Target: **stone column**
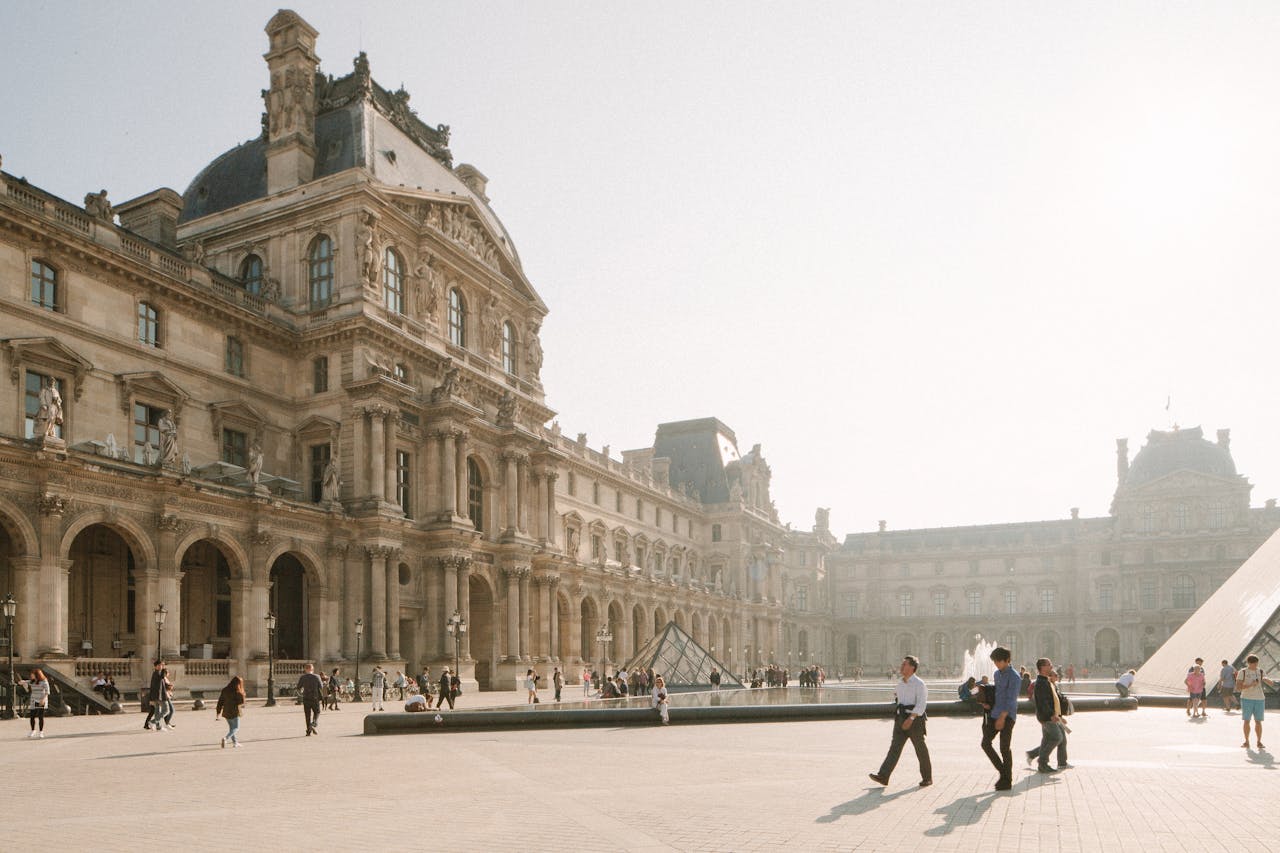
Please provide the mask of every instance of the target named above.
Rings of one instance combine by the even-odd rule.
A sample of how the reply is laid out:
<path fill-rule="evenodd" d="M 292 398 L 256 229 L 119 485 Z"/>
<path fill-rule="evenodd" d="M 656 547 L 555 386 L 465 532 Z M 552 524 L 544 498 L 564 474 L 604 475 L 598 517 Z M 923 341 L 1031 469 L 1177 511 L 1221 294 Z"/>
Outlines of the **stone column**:
<path fill-rule="evenodd" d="M 457 584 L 457 609 L 461 616 L 466 620 L 469 630 L 462 634 L 460 657 L 465 660 L 471 659 L 470 648 L 470 625 L 469 592 L 470 560 L 462 557 L 459 561 Z"/>
<path fill-rule="evenodd" d="M 393 504 L 398 504 L 397 487 L 397 462 L 396 457 L 397 443 L 397 421 L 398 415 L 396 411 L 387 411 L 382 416 L 385 421 L 385 441 L 384 456 L 385 482 L 384 491 L 386 502 Z"/>
<path fill-rule="evenodd" d="M 455 436 L 453 431 L 448 430 L 441 433 L 441 473 L 439 491 L 441 499 L 441 503 L 439 516 L 440 520 L 450 520 L 457 514 L 456 509 L 457 488 L 456 483 L 456 461 Z"/>
<path fill-rule="evenodd" d="M 518 499 L 517 482 L 517 465 L 518 455 L 510 452 L 502 454 L 502 458 L 505 464 L 504 486 L 506 501 L 506 515 L 505 519 L 506 531 L 512 533 L 516 533 L 518 516 L 517 503 Z"/>
<path fill-rule="evenodd" d="M 367 494 L 367 464 L 368 446 L 366 416 L 366 411 L 361 407 L 353 407 L 353 446 L 352 450 L 353 494 L 356 498 L 364 498 Z"/>
<path fill-rule="evenodd" d="M 14 624 L 14 648 L 15 660 L 33 660 L 37 651 L 42 621 L 39 606 L 19 609 Z M 11 558 L 11 563 L 14 573 L 14 587 L 13 592 L 21 607 L 22 603 L 39 603 L 40 558 L 32 556 Z"/>
<path fill-rule="evenodd" d="M 537 580 L 538 590 L 538 606 L 539 612 L 537 645 L 534 656 L 549 660 L 554 656 L 551 644 L 552 637 L 551 626 L 551 578 L 547 576 L 539 576 Z"/>
<path fill-rule="evenodd" d="M 560 580 L 558 575 L 554 575 L 549 578 L 550 596 L 549 624 L 550 626 L 549 657 L 553 660 L 561 660 L 558 589 Z"/>
<path fill-rule="evenodd" d="M 369 607 L 370 621 L 366 635 L 368 642 L 368 653 L 372 659 L 386 658 L 387 624 L 387 560 L 392 550 L 384 546 L 365 546 L 370 560 L 370 596 Z"/>
<path fill-rule="evenodd" d="M 540 469 L 530 469 L 527 482 L 529 489 L 528 498 L 531 515 L 530 526 L 530 536 L 535 539 L 541 539 L 545 537 L 543 530 L 543 521 L 545 517 L 543 510 L 544 495 L 542 489 L 543 478 Z"/>
<path fill-rule="evenodd" d="M 309 613 L 307 624 L 306 648 L 304 657 L 319 662 L 328 656 L 329 650 L 324 646 L 330 635 L 326 611 L 328 587 L 323 583 L 313 583 L 308 585 L 307 605 Z"/>
<path fill-rule="evenodd" d="M 523 568 L 521 572 L 520 581 L 519 644 L 521 661 L 531 659 L 530 632 L 533 604 L 530 592 L 531 578 L 531 572 L 529 568 Z"/>
<path fill-rule="evenodd" d="M 556 507 L 556 492 L 555 488 L 558 477 L 557 472 L 551 471 L 546 474 L 546 493 L 545 510 L 546 514 L 545 527 L 545 536 L 549 544 L 554 547 L 557 543 L 557 529 L 559 525 L 559 517 Z"/>
<path fill-rule="evenodd" d="M 164 515 L 157 521 L 157 600 L 166 606 L 167 614 L 162 637 L 162 647 L 158 650 L 161 657 L 177 657 L 181 640 L 182 613 L 180 587 L 182 575 L 176 564 L 176 533 L 179 521 L 175 515 Z"/>
<path fill-rule="evenodd" d="M 579 595 L 570 600 L 570 621 L 568 626 L 569 634 L 570 660 L 582 660 L 582 633 L 583 627 L 581 613 L 582 600 Z M 562 624 L 559 629 L 563 630 L 564 626 Z"/>
<path fill-rule="evenodd" d="M 385 411 L 379 408 L 369 410 L 371 434 L 371 444 L 368 458 L 361 461 L 369 467 L 369 492 L 371 497 L 378 501 L 382 501 L 386 499 L 385 486 L 385 478 L 379 471 L 386 457 L 385 424 Z"/>
<path fill-rule="evenodd" d="M 251 606 L 251 595 L 252 579 L 247 577 L 230 579 L 232 621 L 231 630 L 230 659 L 241 664 L 240 674 L 244 674 L 243 663 L 252 657 L 252 652 L 248 613 Z M 142 654 L 144 661 L 155 660 L 151 655 Z M 134 618 L 138 625 L 143 624 L 139 616 Z M 145 644 L 140 643 L 140 648 Z"/>
<path fill-rule="evenodd" d="M 346 543 L 337 543 L 329 546 L 330 576 L 328 587 L 333 597 L 337 599 L 337 606 L 335 616 L 338 623 L 337 630 L 331 631 L 334 657 L 345 658 L 354 657 L 354 622 L 358 615 L 355 609 L 355 596 L 352 589 L 354 585 L 347 560 L 350 549 Z"/>
<path fill-rule="evenodd" d="M 439 560 L 434 558 L 424 558 L 422 562 L 425 573 L 426 582 L 425 586 L 424 633 L 427 645 L 424 651 L 427 660 L 434 660 L 444 655 L 443 646 L 444 629 L 440 614 L 444 607 L 443 571 Z"/>
<path fill-rule="evenodd" d="M 525 534 L 528 528 L 527 519 L 528 490 L 527 486 L 528 480 L 528 461 L 526 457 L 520 457 L 517 464 L 517 505 L 516 528 L 519 533 Z"/>
<path fill-rule="evenodd" d="M 444 585 L 444 592 L 438 637 L 444 646 L 444 654 L 452 660 L 454 649 L 454 641 L 447 632 L 447 625 L 458 602 L 458 560 L 454 557 L 445 557 L 440 559 L 440 565 L 443 571 Z"/>
<path fill-rule="evenodd" d="M 69 571 L 70 563 L 60 559 L 61 539 L 60 535 L 66 501 L 63 497 L 45 494 L 37 499 L 39 512 L 40 564 L 38 579 L 39 594 L 36 599 L 25 602 L 24 611 L 38 620 L 39 638 L 35 648 L 23 649 L 28 656 L 59 656 L 67 652 L 68 602 L 63 574 Z"/>
<path fill-rule="evenodd" d="M 432 519 L 437 517 L 440 512 L 440 450 L 440 439 L 438 433 L 432 432 L 427 434 L 420 455 L 422 459 L 422 481 L 425 486 L 425 510 L 422 514 L 423 518 Z"/>
<path fill-rule="evenodd" d="M 391 659 L 398 659 L 400 655 L 399 645 L 400 631 L 399 621 L 400 605 L 399 560 L 401 553 L 399 549 L 389 550 L 385 566 L 385 586 L 386 602 L 385 607 L 386 629 L 386 652 Z"/>
<path fill-rule="evenodd" d="M 468 444 L 468 433 L 464 431 L 458 431 L 455 435 L 455 480 L 457 515 L 464 517 L 469 516 L 468 505 L 468 468 L 467 464 Z"/>
<path fill-rule="evenodd" d="M 507 581 L 507 594 L 506 598 L 507 614 L 507 657 L 511 660 L 518 660 L 520 649 L 520 592 L 519 588 L 520 570 L 515 568 L 504 569 Z"/>

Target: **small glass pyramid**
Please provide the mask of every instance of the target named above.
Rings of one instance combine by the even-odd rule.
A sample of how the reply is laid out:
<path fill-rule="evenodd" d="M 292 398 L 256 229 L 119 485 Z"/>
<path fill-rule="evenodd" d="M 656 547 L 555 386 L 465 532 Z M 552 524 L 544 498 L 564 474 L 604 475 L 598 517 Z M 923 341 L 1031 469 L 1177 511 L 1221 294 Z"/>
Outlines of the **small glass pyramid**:
<path fill-rule="evenodd" d="M 668 622 L 666 626 L 640 648 L 625 667 L 629 671 L 637 667 L 653 670 L 654 674 L 663 676 L 667 689 L 674 692 L 686 692 L 700 690 L 710 690 L 712 686 L 710 676 L 713 669 L 720 672 L 720 686 L 725 689 L 740 689 L 744 686 L 729 670 L 715 659 L 674 622 Z"/>

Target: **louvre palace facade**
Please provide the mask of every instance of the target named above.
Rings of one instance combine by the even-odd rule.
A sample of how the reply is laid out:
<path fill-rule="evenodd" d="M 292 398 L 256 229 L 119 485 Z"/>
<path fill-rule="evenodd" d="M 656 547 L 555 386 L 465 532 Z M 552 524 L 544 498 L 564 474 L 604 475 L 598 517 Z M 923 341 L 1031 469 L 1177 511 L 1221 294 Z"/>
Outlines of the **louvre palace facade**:
<path fill-rule="evenodd" d="M 72 204 L 7 171 L 0 171 L 0 353 L 11 401 L 0 409 L 0 597 L 11 591 L 20 604 L 10 647 L 18 659 L 83 679 L 105 669 L 127 688 L 141 682 L 154 655 L 168 657 L 182 690 L 211 689 L 237 673 L 261 691 L 271 648 L 282 679 L 312 661 L 325 668 L 375 660 L 405 672 L 460 663 L 464 683 L 505 690 L 530 666 L 560 666 L 574 682 L 584 666 L 619 665 L 671 620 L 737 673 L 761 663 L 880 668 L 910 651 L 935 668 L 955 668 L 975 633 L 1001 636 L 1024 657 L 1044 652 L 1078 661 L 1139 661 L 1280 524 L 1280 511 L 1249 508 L 1249 483 L 1236 474 L 1225 432 L 1212 444 L 1194 430 L 1154 434 L 1130 466 L 1124 447 L 1112 516 L 1022 524 L 855 534 L 838 543 L 821 508 L 806 531 L 781 523 L 770 497 L 771 470 L 758 444 L 741 448 L 732 428 L 711 417 L 657 425 L 653 446 L 612 454 L 562 430 L 545 401 L 539 333 L 549 309 L 525 275 L 513 240 L 493 211 L 482 171 L 452 158 L 447 127 L 421 121 L 404 91 L 380 87 L 362 53 L 345 76 L 320 74 L 316 30 L 287 10 L 268 22 L 262 134 L 216 157 L 181 194 L 162 188 L 114 206 L 103 189 Z M 468 630 L 450 633 L 455 613 Z"/>
<path fill-rule="evenodd" d="M 281 11 L 269 21 L 262 134 L 214 159 L 181 195 L 165 188 L 113 206 L 104 189 L 72 205 L 5 171 L 0 176 L 0 343 L 11 389 L 0 423 L 0 596 L 11 590 L 20 604 L 12 645 L 17 658 L 83 678 L 104 669 L 129 687 L 141 680 L 155 654 L 170 658 L 184 687 L 206 689 L 237 673 L 261 689 L 272 640 L 280 678 L 313 661 L 325 667 L 375 659 L 391 670 L 460 664 L 465 682 L 505 690 L 525 668 L 559 666 L 575 681 L 585 664 L 617 665 L 671 619 L 735 670 L 769 660 L 829 659 L 835 647 L 821 575 L 824 555 L 835 546 L 822 514 L 811 533 L 781 525 L 770 499 L 770 470 L 758 445 L 743 454 L 731 429 L 713 418 L 660 425 L 653 446 L 612 455 L 562 434 L 544 400 L 539 332 L 548 309 L 524 274 L 514 243 L 489 205 L 485 176 L 473 166 L 453 163 L 447 126 L 425 124 L 408 106 L 408 92 L 378 86 L 362 53 L 344 77 L 319 74 L 315 30 L 293 12 Z M 467 623 L 455 639 L 448 626 L 455 613 Z M 808 601 L 814 615 L 783 603 Z"/>

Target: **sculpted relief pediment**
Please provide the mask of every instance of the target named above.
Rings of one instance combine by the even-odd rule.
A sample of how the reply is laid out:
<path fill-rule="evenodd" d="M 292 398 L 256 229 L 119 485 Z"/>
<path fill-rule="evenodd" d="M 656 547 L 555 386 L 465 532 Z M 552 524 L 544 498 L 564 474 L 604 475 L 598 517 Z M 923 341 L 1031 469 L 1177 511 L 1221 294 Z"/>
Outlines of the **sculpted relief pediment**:
<path fill-rule="evenodd" d="M 2 341 L 9 358 L 11 380 L 18 384 L 21 380 L 21 373 L 24 366 L 29 365 L 35 368 L 69 375 L 72 379 L 75 399 L 79 399 L 82 395 L 84 378 L 92 368 L 92 364 L 73 350 L 52 337 L 35 337 L 31 338 L 13 338 Z"/>

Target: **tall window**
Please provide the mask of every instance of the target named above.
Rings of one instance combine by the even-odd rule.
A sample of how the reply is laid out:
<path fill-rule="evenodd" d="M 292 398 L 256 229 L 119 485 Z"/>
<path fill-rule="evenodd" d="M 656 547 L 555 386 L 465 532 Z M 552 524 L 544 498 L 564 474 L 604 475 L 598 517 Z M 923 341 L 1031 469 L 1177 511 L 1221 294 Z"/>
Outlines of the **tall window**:
<path fill-rule="evenodd" d="M 1099 610 L 1105 612 L 1114 610 L 1114 586 L 1110 583 L 1099 584 L 1098 593 Z"/>
<path fill-rule="evenodd" d="M 396 464 L 396 501 L 407 517 L 412 517 L 411 496 L 411 456 L 409 452 L 397 450 L 395 454 Z"/>
<path fill-rule="evenodd" d="M 1141 508 L 1139 527 L 1140 532 L 1153 532 L 1155 528 L 1155 510 L 1153 506 L 1147 505 Z"/>
<path fill-rule="evenodd" d="M 607 559 L 607 555 L 603 539 L 600 535 L 592 534 L 592 555 L 593 559 L 602 563 Z"/>
<path fill-rule="evenodd" d="M 317 503 L 321 501 L 323 496 L 323 488 L 324 472 L 331 458 L 331 447 L 329 443 L 311 445 L 310 452 L 310 485 L 311 501 Z"/>
<path fill-rule="evenodd" d="M 386 308 L 390 311 L 399 314 L 404 314 L 404 299 L 403 264 L 398 254 L 392 249 L 387 249 L 385 253 L 383 268 L 384 299 Z"/>
<path fill-rule="evenodd" d="M 898 597 L 899 611 L 900 618 L 910 618 L 912 615 L 913 597 L 913 593 L 909 591 L 899 593 Z"/>
<path fill-rule="evenodd" d="M 807 586 L 798 586 L 796 589 L 796 609 L 800 611 L 808 611 L 808 591 Z"/>
<path fill-rule="evenodd" d="M 643 521 L 644 519 L 644 511 L 643 500 L 637 496 L 636 501 L 636 519 Z"/>
<path fill-rule="evenodd" d="M 712 542 L 720 542 L 722 538 L 722 528 L 720 524 L 713 524 L 711 528 L 711 538 Z"/>
<path fill-rule="evenodd" d="M 845 618 L 856 618 L 858 614 L 858 594 L 854 592 L 847 592 L 843 594 L 843 610 Z"/>
<path fill-rule="evenodd" d="M 458 288 L 451 288 L 448 295 L 448 334 L 450 342 L 459 347 L 466 347 L 466 332 L 465 328 L 466 316 L 466 309 L 464 300 Z"/>
<path fill-rule="evenodd" d="M 160 438 L 158 424 L 163 414 L 163 409 L 142 403 L 135 403 L 133 407 L 133 460 L 139 464 L 144 464 L 146 460 L 145 448 L 149 444 L 152 449 L 158 453 Z"/>
<path fill-rule="evenodd" d="M 246 432 L 225 428 L 222 431 L 222 461 L 240 467 L 247 467 L 247 449 L 248 445 Z"/>
<path fill-rule="evenodd" d="M 576 496 L 576 477 L 574 472 L 570 471 L 567 476 L 567 481 L 566 485 L 569 496 Z"/>
<path fill-rule="evenodd" d="M 934 662 L 938 664 L 945 664 L 949 663 L 949 642 L 947 636 L 941 633 L 936 633 L 933 637 L 932 649 Z"/>
<path fill-rule="evenodd" d="M 308 267 L 309 297 L 311 309 L 326 307 L 332 299 L 333 291 L 334 265 L 333 246 L 331 239 L 325 235 L 319 235 L 312 241 L 308 254 Z"/>
<path fill-rule="evenodd" d="M 240 269 L 240 281 L 247 294 L 260 295 L 262 289 L 263 265 L 261 258 L 254 254 L 249 254 L 242 262 Z"/>
<path fill-rule="evenodd" d="M 502 356 L 503 368 L 506 373 L 512 375 L 516 374 L 517 354 L 517 346 L 514 327 L 509 321 L 503 323 L 502 332 Z"/>
<path fill-rule="evenodd" d="M 1178 504 L 1174 506 L 1172 513 L 1172 526 L 1175 531 L 1186 531 L 1190 526 L 1190 515 L 1188 506 L 1184 504 Z"/>
<path fill-rule="evenodd" d="M 154 347 L 160 347 L 160 319 L 158 310 L 148 302 L 139 302 L 137 313 L 137 330 L 139 342 L 147 346 Z"/>
<path fill-rule="evenodd" d="M 1139 592 L 1141 609 L 1148 610 L 1158 609 L 1158 586 L 1155 578 L 1140 578 Z"/>
<path fill-rule="evenodd" d="M 1016 590 L 1005 590 L 1003 594 L 1004 610 L 1005 614 L 1010 615 L 1017 613 L 1018 602 Z"/>
<path fill-rule="evenodd" d="M 1049 588 L 1044 588 L 1040 590 L 1040 612 L 1043 614 L 1052 614 L 1056 612 L 1055 609 L 1056 590 Z"/>
<path fill-rule="evenodd" d="M 1196 588 L 1194 578 L 1188 574 L 1180 574 L 1174 578 L 1172 585 L 1172 605 L 1174 609 L 1194 609 L 1196 605 Z"/>
<path fill-rule="evenodd" d="M 943 591 L 935 591 L 933 594 L 933 608 L 935 617 L 946 617 L 947 594 Z"/>
<path fill-rule="evenodd" d="M 1018 661 L 1020 657 L 1020 653 L 1019 649 L 1020 645 L 1018 635 L 1013 633 L 1006 633 L 999 641 L 1000 645 L 1008 649 L 1011 653 L 1011 660 Z"/>
<path fill-rule="evenodd" d="M 49 310 L 58 310 L 58 289 L 57 273 L 53 268 L 41 261 L 33 260 L 31 264 L 31 299 L 34 304 Z"/>
<path fill-rule="evenodd" d="M 239 377 L 244 377 L 245 371 L 243 342 L 237 337 L 229 335 L 226 341 L 225 364 L 226 372 Z"/>
<path fill-rule="evenodd" d="M 313 387 L 314 393 L 320 393 L 327 392 L 329 388 L 329 366 L 327 356 L 321 356 L 313 359 Z"/>
<path fill-rule="evenodd" d="M 601 489 L 599 481 L 593 482 L 592 491 L 592 500 L 595 505 L 600 505 L 600 499 Z"/>
<path fill-rule="evenodd" d="M 615 512 L 620 513 L 623 511 L 623 496 L 621 490 L 615 490 Z"/>
<path fill-rule="evenodd" d="M 25 417 L 24 424 L 24 436 L 29 439 L 35 437 L 35 421 L 40 409 L 40 393 L 46 382 L 50 382 L 63 398 L 65 407 L 65 399 L 64 386 L 61 379 L 27 371 L 25 381 L 24 404 Z M 64 438 L 64 424 L 58 424 L 55 428 L 54 435 L 59 438 Z"/>
<path fill-rule="evenodd" d="M 480 469 L 474 459 L 468 458 L 467 463 L 468 493 L 468 516 L 477 530 L 482 530 L 484 521 L 483 516 L 483 482 Z M 593 537 L 593 543 L 599 538 Z"/>
<path fill-rule="evenodd" d="M 1219 529 L 1227 527 L 1227 516 L 1225 504 L 1215 502 L 1210 504 L 1208 508 L 1208 519 L 1210 528 Z"/>
<path fill-rule="evenodd" d="M 972 616 L 980 616 L 982 613 L 982 592 L 978 590 L 971 590 L 967 592 L 968 614 Z"/>

